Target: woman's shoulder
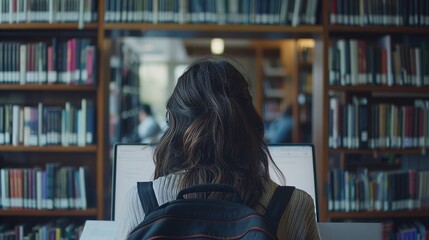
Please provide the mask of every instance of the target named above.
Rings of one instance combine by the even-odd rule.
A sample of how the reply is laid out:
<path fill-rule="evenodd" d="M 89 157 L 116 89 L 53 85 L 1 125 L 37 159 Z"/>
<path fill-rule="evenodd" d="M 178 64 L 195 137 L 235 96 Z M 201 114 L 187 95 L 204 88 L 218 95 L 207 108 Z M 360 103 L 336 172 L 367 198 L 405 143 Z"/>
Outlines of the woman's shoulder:
<path fill-rule="evenodd" d="M 180 182 L 183 177 L 183 173 L 175 173 L 160 177 L 154 180 L 153 181 L 153 187 L 157 200 L 160 205 L 172 200 L 176 199 L 178 191 L 178 187 Z"/>
<path fill-rule="evenodd" d="M 294 205 L 296 206 L 309 207 L 313 208 L 314 207 L 314 203 L 312 197 L 306 192 L 298 188 L 295 188 L 295 189 L 291 197 L 291 198 L 290 202 Z"/>
<path fill-rule="evenodd" d="M 295 188 L 293 192 L 289 203 L 288 206 L 293 206 L 295 207 L 300 206 L 304 207 L 305 206 L 310 207 L 314 207 L 314 203 L 312 197 L 306 192 L 298 188 Z M 270 180 L 265 183 L 265 196 L 269 196 L 268 197 L 269 200 L 273 196 L 275 189 L 280 186 L 274 182 L 275 181 Z"/>

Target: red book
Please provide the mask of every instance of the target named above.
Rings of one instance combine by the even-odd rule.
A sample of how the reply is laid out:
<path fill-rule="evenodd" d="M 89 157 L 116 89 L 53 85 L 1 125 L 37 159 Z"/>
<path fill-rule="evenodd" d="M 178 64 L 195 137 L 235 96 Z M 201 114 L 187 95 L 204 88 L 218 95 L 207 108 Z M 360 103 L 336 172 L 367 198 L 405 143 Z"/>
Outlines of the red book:
<path fill-rule="evenodd" d="M 32 60 L 32 45 L 34 45 L 30 43 L 28 44 L 27 45 L 27 71 L 26 82 L 29 83 L 33 83 L 32 74 L 32 64 L 31 66 Z"/>
<path fill-rule="evenodd" d="M 365 84 L 369 81 L 368 80 L 366 77 L 366 45 L 365 41 L 361 40 L 359 40 L 358 43 L 358 80 L 359 84 Z"/>
<path fill-rule="evenodd" d="M 70 62 L 71 70 L 71 83 L 77 83 L 78 80 L 76 74 L 76 50 L 77 52 L 76 45 L 77 39 L 75 38 L 73 39 L 71 39 L 71 64 Z"/>
<path fill-rule="evenodd" d="M 330 23 L 333 25 L 335 25 L 337 21 L 336 18 L 337 20 L 337 5 L 336 0 L 331 0 L 331 14 Z"/>
<path fill-rule="evenodd" d="M 12 208 L 16 208 L 16 201 L 15 184 L 16 180 L 15 175 L 15 169 L 9 169 L 9 180 L 10 202 L 10 207 Z"/>
<path fill-rule="evenodd" d="M 411 209 L 415 208 L 415 201 L 417 200 L 416 187 L 416 171 L 412 169 L 410 169 L 408 173 L 409 181 L 409 197 L 408 195 L 409 205 L 408 204 L 409 209 Z"/>
<path fill-rule="evenodd" d="M 54 63 L 53 62 L 53 47 L 51 46 L 50 45 L 47 49 L 47 61 L 48 79 L 48 84 L 56 82 L 55 81 L 55 75 L 53 67 Z"/>
<path fill-rule="evenodd" d="M 16 180 L 16 185 L 15 183 L 16 189 L 17 207 L 18 208 L 23 208 L 23 170 L 21 169 L 16 169 L 16 174 L 15 172 Z"/>
<path fill-rule="evenodd" d="M 86 62 L 87 76 L 88 76 L 87 80 L 87 84 L 94 84 L 94 53 L 95 55 L 94 47 L 92 46 L 88 46 L 86 50 L 87 61 Z"/>
<path fill-rule="evenodd" d="M 66 63 L 66 77 L 65 82 L 66 84 L 70 84 L 71 80 L 72 65 L 72 42 L 73 41 L 69 40 L 67 42 L 67 46 Z"/>

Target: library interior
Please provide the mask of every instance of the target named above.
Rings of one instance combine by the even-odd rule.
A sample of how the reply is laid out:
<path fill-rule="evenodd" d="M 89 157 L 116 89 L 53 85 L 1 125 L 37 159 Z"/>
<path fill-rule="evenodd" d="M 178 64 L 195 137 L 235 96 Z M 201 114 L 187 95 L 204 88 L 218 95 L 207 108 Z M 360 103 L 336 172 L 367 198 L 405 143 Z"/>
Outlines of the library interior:
<path fill-rule="evenodd" d="M 115 147 L 118 143 L 134 145 L 155 143 L 167 128 L 166 103 L 180 76 L 193 61 L 208 56 L 217 55 L 233 59 L 249 81 L 253 103 L 264 124 L 265 140 L 268 145 L 312 146 L 314 157 L 315 203 L 321 236 L 329 223 L 378 224 L 379 239 L 429 239 L 429 97 L 429 2 L 425 0 L 16 0 L 0 0 L 0 239 L 80 239 L 87 221 L 111 221 L 114 192 Z"/>

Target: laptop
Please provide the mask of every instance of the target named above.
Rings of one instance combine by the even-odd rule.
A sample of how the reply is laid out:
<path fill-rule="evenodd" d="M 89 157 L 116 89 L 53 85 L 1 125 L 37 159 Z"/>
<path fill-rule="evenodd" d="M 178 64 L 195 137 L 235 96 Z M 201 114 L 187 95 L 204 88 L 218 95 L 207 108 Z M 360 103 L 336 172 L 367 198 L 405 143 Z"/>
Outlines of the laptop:
<path fill-rule="evenodd" d="M 294 186 L 308 193 L 312 197 L 315 207 L 316 220 L 319 221 L 318 214 L 317 188 L 316 181 L 317 182 L 314 150 L 314 146 L 311 144 L 282 144 L 280 145 L 269 145 L 268 147 L 273 160 L 281 171 L 285 178 L 285 182 L 275 173 L 274 169 L 270 164 L 270 176 L 274 182 L 280 185 L 285 185 Z"/>
<path fill-rule="evenodd" d="M 155 146 L 154 145 L 134 143 L 132 144 L 119 143 L 114 146 L 114 155 L 112 171 L 112 207 L 111 216 L 112 220 L 118 219 L 117 213 L 121 211 L 126 196 L 129 189 L 139 181 L 149 181 L 153 180 L 155 167 L 153 159 L 153 155 Z"/>
<path fill-rule="evenodd" d="M 140 144 L 123 144 L 122 143 L 114 145 L 114 151 L 112 189 L 112 211 L 111 215 L 113 220 L 117 219 L 125 201 L 125 198 L 128 191 L 138 181 L 149 181 L 153 180 L 155 166 L 153 161 L 154 145 Z M 285 184 L 295 186 L 300 189 L 306 191 L 313 199 L 315 203 L 316 217 L 318 216 L 317 205 L 316 177 L 315 172 L 314 146 L 310 144 L 289 144 L 285 145 L 269 145 L 268 147 L 274 161 L 285 176 L 285 182 L 278 177 L 270 164 L 270 174 L 272 179 L 280 185 Z"/>
<path fill-rule="evenodd" d="M 379 240 L 383 239 L 383 223 L 367 223 L 345 222 L 319 222 L 318 225 L 319 232 L 321 239 L 338 240 L 345 240 L 343 239 L 352 240 L 360 240 L 364 239 Z"/>

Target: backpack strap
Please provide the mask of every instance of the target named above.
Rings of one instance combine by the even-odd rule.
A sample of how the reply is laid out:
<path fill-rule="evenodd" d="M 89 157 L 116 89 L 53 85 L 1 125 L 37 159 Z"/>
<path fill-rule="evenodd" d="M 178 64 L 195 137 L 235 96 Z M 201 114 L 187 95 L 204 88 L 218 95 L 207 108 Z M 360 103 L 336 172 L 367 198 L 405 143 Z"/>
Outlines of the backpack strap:
<path fill-rule="evenodd" d="M 277 231 L 277 227 L 281 217 L 283 214 L 295 189 L 295 187 L 291 186 L 278 186 L 275 191 L 270 201 L 266 210 L 265 215 L 267 217 L 275 223 L 276 229 Z"/>
<path fill-rule="evenodd" d="M 137 184 L 137 188 L 140 201 L 142 206 L 145 213 L 145 215 L 147 215 L 155 209 L 159 207 L 153 188 L 153 183 L 151 182 L 138 182 Z"/>

